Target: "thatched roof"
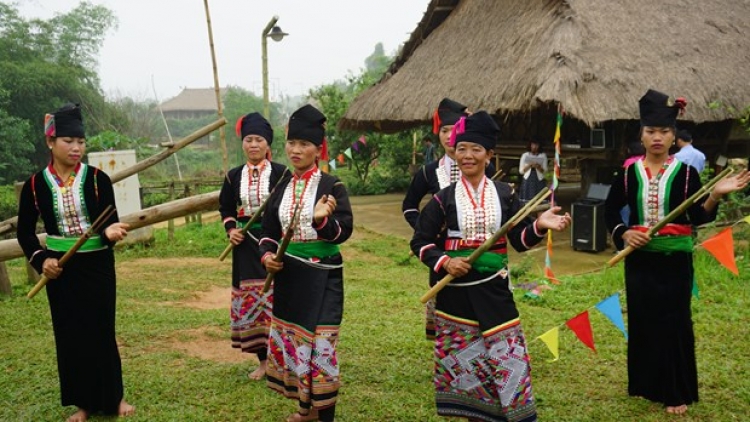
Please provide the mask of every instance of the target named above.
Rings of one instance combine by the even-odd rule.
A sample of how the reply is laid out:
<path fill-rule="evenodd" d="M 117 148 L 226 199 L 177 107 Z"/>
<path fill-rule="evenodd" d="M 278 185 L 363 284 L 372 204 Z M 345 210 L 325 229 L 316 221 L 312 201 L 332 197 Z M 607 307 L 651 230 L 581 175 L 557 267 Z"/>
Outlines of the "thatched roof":
<path fill-rule="evenodd" d="M 472 110 L 484 109 L 501 116 L 528 112 L 544 104 L 561 103 L 567 113 L 589 125 L 610 120 L 638 119 L 637 101 L 648 88 L 687 98 L 689 103 L 686 119 L 697 123 L 730 119 L 731 115 L 723 109 L 711 110 L 707 105 L 716 100 L 740 110 L 750 103 L 750 84 L 746 75 L 750 65 L 750 0 L 638 0 L 616 1 L 588 0 L 432 0 L 423 18 L 382 80 L 355 99 L 339 124 L 342 129 L 396 131 L 427 123 L 440 99 L 447 96 L 470 106 Z"/>
<path fill-rule="evenodd" d="M 184 88 L 182 92 L 176 96 L 168 100 L 164 101 L 161 105 L 162 111 L 166 112 L 177 111 L 204 111 L 217 112 L 217 106 L 215 92 L 214 88 Z M 226 94 L 227 88 L 220 88 L 220 94 L 222 98 Z"/>

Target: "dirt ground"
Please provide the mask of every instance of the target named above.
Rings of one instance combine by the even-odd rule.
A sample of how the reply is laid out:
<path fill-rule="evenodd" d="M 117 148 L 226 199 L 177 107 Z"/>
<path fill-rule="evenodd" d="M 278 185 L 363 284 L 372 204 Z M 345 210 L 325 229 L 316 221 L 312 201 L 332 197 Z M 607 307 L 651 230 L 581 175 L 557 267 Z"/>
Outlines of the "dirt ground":
<path fill-rule="evenodd" d="M 229 322 L 227 315 L 226 330 L 215 326 L 175 332 L 165 347 L 183 352 L 190 356 L 206 360 L 229 363 L 248 363 L 248 369 L 252 369 L 258 362 L 254 355 L 241 353 L 236 349 L 231 348 L 229 337 Z M 411 229 L 402 217 L 401 208 L 403 194 L 351 197 L 355 226 L 362 226 L 375 232 L 402 238 L 405 256 L 409 249 L 408 244 L 412 234 Z M 578 274 L 602 268 L 612 255 L 612 249 L 608 248 L 601 252 L 595 253 L 574 251 L 570 245 L 570 231 L 553 234 L 552 268 L 557 278 L 561 278 L 567 275 Z M 199 292 L 195 298 L 186 301 L 162 303 L 167 306 L 189 307 L 199 309 L 226 309 L 229 305 L 231 288 L 227 279 L 227 287 L 215 287 L 209 291 Z M 556 199 L 566 212 L 570 210 L 570 204 L 580 196 L 577 187 L 564 187 L 558 191 Z M 526 253 L 531 256 L 537 268 L 532 267 L 531 272 L 537 272 L 542 278 L 546 249 L 543 245 Z M 197 265 L 204 265 L 208 268 L 223 264 L 214 259 L 195 259 Z M 183 265 L 182 260 L 176 259 L 170 260 L 158 259 L 158 264 L 164 266 L 173 261 L 175 266 Z M 218 213 L 205 213 L 202 218 L 204 222 L 218 220 Z M 152 264 L 153 259 L 144 259 L 131 268 L 143 268 Z M 521 258 L 519 254 L 511 251 L 511 262 Z M 184 220 L 178 219 L 175 223 L 182 224 Z"/>

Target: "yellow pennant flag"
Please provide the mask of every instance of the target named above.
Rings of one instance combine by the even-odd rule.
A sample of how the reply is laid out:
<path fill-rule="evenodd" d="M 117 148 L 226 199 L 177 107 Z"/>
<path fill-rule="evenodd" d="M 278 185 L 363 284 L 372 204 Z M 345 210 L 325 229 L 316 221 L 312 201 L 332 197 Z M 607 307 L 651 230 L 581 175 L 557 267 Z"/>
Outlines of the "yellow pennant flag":
<path fill-rule="evenodd" d="M 559 360 L 559 327 L 555 327 L 538 337 L 540 339 L 545 343 L 550 351 L 553 355 L 554 359 L 548 362 L 553 362 Z"/>
<path fill-rule="evenodd" d="M 750 224 L 750 215 L 749 215 L 743 218 L 744 223 L 745 222 L 749 224 Z"/>

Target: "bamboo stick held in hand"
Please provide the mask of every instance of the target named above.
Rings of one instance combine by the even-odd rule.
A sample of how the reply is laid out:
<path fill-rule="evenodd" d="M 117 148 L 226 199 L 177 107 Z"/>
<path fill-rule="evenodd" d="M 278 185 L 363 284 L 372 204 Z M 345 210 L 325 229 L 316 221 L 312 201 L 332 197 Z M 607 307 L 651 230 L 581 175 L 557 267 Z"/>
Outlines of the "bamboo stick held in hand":
<path fill-rule="evenodd" d="M 262 215 L 269 202 L 269 200 L 272 196 L 276 188 L 285 178 L 288 172 L 288 168 L 286 168 L 282 174 L 279 179 L 269 193 L 268 197 L 266 199 L 260 206 L 256 211 L 251 218 L 247 223 L 241 230 L 243 236 L 247 234 L 250 229 L 251 225 L 258 221 Z M 219 261 L 223 261 L 233 249 L 235 245 L 230 242 L 222 253 L 219 257 Z"/>
<path fill-rule="evenodd" d="M 294 233 L 294 229 L 300 217 L 300 213 L 302 209 L 300 205 L 302 202 L 298 202 L 295 208 L 293 216 L 289 226 L 277 251 L 274 258 L 275 262 L 281 262 Z M 269 290 L 274 277 L 274 273 L 268 272 L 264 284 L 262 291 L 265 295 Z"/>
<path fill-rule="evenodd" d="M 502 237 L 506 235 L 511 229 L 524 219 L 545 199 L 553 192 L 549 188 L 545 188 L 534 197 L 497 231 L 470 255 L 467 259 L 468 263 L 471 264 L 478 259 L 480 255 L 484 253 Z M 426 303 L 455 278 L 453 275 L 449 274 L 444 277 L 419 299 L 422 303 Z"/>
<path fill-rule="evenodd" d="M 716 184 L 733 171 L 731 168 L 727 168 L 708 182 L 692 195 L 684 201 L 661 220 L 647 230 L 646 234 L 651 237 L 657 232 L 680 215 L 687 211 L 687 209 L 705 195 L 710 193 L 710 191 Z M 608 266 L 613 266 L 635 250 L 634 246 L 628 246 L 607 262 Z"/>
<path fill-rule="evenodd" d="M 112 205 L 108 205 L 105 209 L 93 223 L 89 228 L 63 256 L 58 261 L 58 266 L 61 267 L 68 261 L 87 240 L 99 230 L 106 220 L 110 218 L 115 213 L 115 209 Z M 42 275 L 41 279 L 36 284 L 28 293 L 27 298 L 31 299 L 50 281 L 46 276 Z"/>

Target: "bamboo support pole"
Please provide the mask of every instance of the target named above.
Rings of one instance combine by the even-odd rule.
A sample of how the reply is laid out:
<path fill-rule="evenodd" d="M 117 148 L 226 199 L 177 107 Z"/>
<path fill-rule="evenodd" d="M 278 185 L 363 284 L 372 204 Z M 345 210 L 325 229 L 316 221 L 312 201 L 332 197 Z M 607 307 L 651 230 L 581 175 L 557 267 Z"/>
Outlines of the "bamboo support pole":
<path fill-rule="evenodd" d="M 221 97 L 216 58 L 213 37 L 212 27 L 209 9 L 208 0 L 204 0 L 204 4 L 206 16 L 212 64 L 214 81 L 214 88 L 217 105 L 217 110 L 219 118 L 223 118 L 223 105 Z M 220 130 L 220 141 L 222 152 L 223 171 L 225 174 L 228 170 L 228 155 L 225 136 L 225 131 L 223 127 Z"/>

